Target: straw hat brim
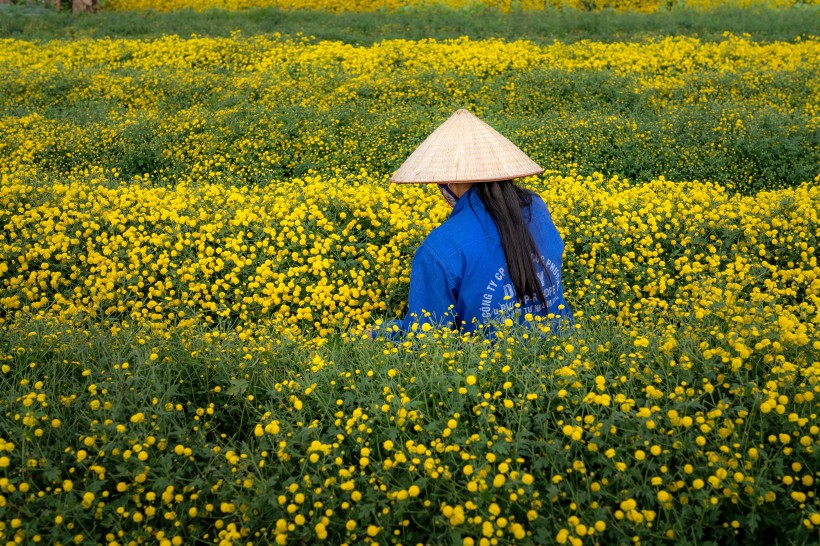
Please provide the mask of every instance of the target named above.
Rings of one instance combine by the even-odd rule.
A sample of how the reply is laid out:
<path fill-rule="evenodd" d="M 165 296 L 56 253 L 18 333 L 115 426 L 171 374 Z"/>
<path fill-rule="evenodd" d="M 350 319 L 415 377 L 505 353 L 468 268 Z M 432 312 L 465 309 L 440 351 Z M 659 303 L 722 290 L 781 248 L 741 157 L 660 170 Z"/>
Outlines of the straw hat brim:
<path fill-rule="evenodd" d="M 403 184 L 448 183 L 477 183 L 507 180 L 540 174 L 544 170 L 509 140 L 483 121 L 464 109 L 460 109 L 430 134 L 391 177 L 390 182 Z"/>

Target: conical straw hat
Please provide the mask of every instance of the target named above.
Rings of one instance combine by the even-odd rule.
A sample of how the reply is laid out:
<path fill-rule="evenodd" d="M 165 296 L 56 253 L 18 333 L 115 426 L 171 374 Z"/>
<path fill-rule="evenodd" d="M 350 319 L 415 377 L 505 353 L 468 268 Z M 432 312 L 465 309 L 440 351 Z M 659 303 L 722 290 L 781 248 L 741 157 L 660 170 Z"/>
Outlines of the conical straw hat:
<path fill-rule="evenodd" d="M 539 174 L 544 170 L 504 136 L 465 109 L 460 109 L 434 131 L 405 161 L 389 180 L 395 183 L 470 183 L 506 180 Z"/>

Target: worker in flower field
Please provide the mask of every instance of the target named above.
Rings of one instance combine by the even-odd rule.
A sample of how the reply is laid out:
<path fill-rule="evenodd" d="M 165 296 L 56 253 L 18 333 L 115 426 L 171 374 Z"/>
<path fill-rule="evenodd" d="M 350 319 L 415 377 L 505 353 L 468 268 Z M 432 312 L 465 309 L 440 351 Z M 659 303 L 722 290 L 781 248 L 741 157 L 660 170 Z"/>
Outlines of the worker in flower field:
<path fill-rule="evenodd" d="M 571 321 L 571 312 L 563 296 L 561 270 L 564 244 L 542 199 L 534 193 L 516 185 L 513 179 L 542 173 L 543 169 L 500 133 L 466 110 L 460 109 L 435 130 L 406 160 L 391 178 L 392 183 L 411 184 L 434 183 L 453 209 L 448 219 L 428 235 L 413 256 L 407 318 L 382 324 L 374 330 L 375 336 L 384 333 L 394 336 L 428 324 L 435 326 L 449 325 L 465 332 L 511 319 L 520 321 L 540 317 Z"/>

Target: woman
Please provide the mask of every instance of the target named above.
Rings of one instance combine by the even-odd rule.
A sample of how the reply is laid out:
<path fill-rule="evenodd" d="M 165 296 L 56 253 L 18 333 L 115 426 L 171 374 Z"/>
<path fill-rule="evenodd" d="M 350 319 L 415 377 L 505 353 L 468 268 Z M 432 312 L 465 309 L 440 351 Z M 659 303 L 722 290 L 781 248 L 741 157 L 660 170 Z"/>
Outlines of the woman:
<path fill-rule="evenodd" d="M 561 270 L 564 245 L 545 204 L 537 195 L 514 184 L 513 179 L 542 173 L 542 169 L 506 138 L 466 110 L 458 111 L 432 133 L 392 176 L 393 183 L 436 183 L 453 210 L 449 218 L 430 233 L 415 253 L 412 264 L 407 318 L 382 324 L 379 331 L 394 335 L 412 330 L 416 324 L 449 325 L 463 331 L 471 331 L 511 317 L 521 321 L 530 316 L 571 320 L 571 313 L 563 297 Z"/>

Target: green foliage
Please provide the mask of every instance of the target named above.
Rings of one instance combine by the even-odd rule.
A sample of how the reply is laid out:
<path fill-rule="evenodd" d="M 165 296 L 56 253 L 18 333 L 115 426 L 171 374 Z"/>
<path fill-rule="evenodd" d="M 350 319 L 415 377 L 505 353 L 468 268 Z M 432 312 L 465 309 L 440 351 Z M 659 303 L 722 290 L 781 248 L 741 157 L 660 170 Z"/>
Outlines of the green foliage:
<path fill-rule="evenodd" d="M 169 34 L 225 37 L 240 28 L 245 35 L 278 33 L 291 36 L 311 36 L 321 40 L 334 40 L 365 45 L 388 39 L 446 39 L 467 36 L 474 38 L 526 39 L 541 43 L 572 42 L 583 39 L 615 41 L 666 35 L 690 35 L 709 40 L 721 38 L 724 32 L 748 33 L 758 41 L 789 41 L 816 33 L 820 22 L 820 9 L 758 10 L 723 8 L 708 13 L 682 9 L 653 13 L 589 12 L 570 10 L 499 13 L 495 10 L 475 11 L 432 9 L 366 13 L 329 13 L 306 11 L 283 11 L 272 9 L 253 9 L 245 11 L 212 10 L 203 12 L 188 10 L 167 13 L 147 12 L 102 12 L 90 17 L 75 17 L 67 13 L 56 14 L 48 10 L 38 9 L 34 18 L 30 6 L 0 6 L 0 37 L 42 40 L 78 37 L 120 37 L 153 38 Z"/>
<path fill-rule="evenodd" d="M 686 544 L 742 544 L 778 536 L 777 544 L 813 544 L 818 531 L 809 531 L 791 493 L 811 491 L 809 477 L 820 462 L 808 420 L 791 418 L 808 403 L 805 387 L 762 365 L 732 369 L 699 351 L 703 343 L 722 346 L 721 336 L 703 322 L 669 354 L 662 337 L 624 338 L 618 326 L 604 318 L 562 338 L 536 336 L 525 330 L 508 331 L 492 343 L 432 332 L 403 347 L 341 337 L 316 348 L 281 340 L 276 332 L 251 340 L 231 331 L 183 329 L 171 333 L 135 328 L 18 321 L 1 329 L 0 424 L 11 467 L 4 469 L 6 506 L 0 506 L 0 521 L 22 518 L 26 538 L 38 533 L 45 542 L 70 541 L 78 534 L 93 542 L 121 531 L 123 540 L 179 536 L 272 542 L 279 533 L 291 540 L 310 541 L 328 509 L 334 514 L 325 528 L 332 543 L 361 539 L 371 524 L 381 536 L 409 543 L 447 543 L 482 534 L 485 524 L 458 517 L 479 515 L 503 532 L 504 543 L 539 544 L 553 541 L 562 528 L 577 536 L 579 527 L 606 524 L 593 538 L 609 544 L 640 542 Z M 764 382 L 774 380 L 791 409 L 784 413 L 761 410 Z M 278 520 L 292 521 L 301 513 L 303 525 L 278 527 Z M 348 520 L 358 523 L 354 532 L 345 529 Z M 805 509 L 818 511 L 814 497 Z"/>

